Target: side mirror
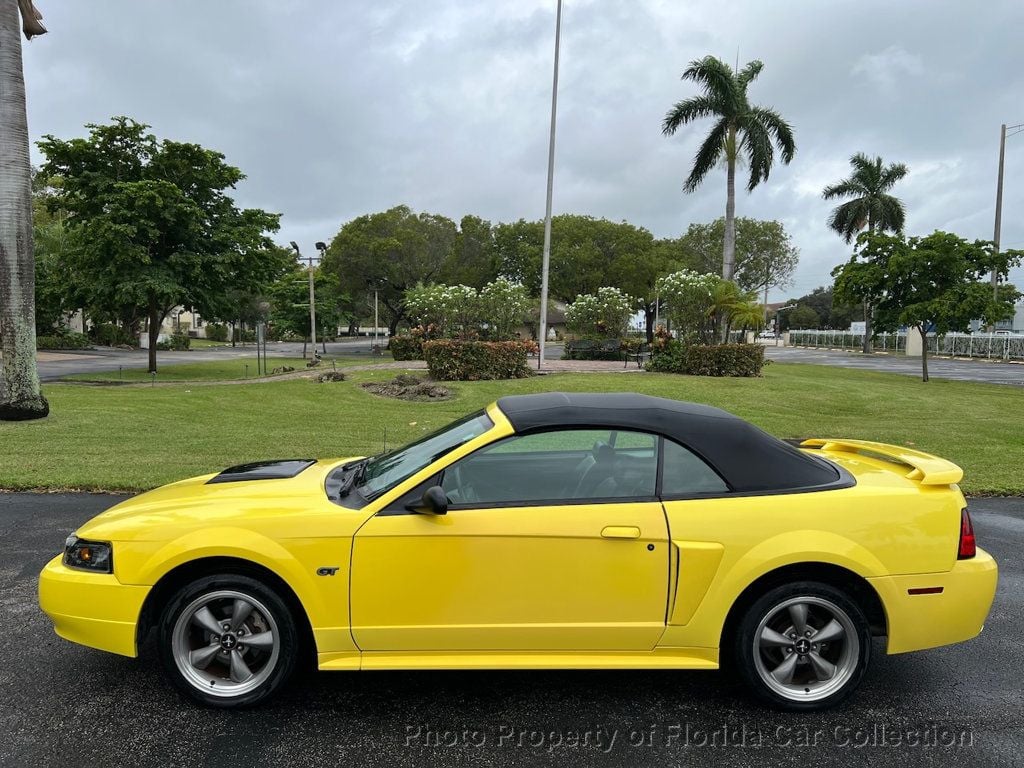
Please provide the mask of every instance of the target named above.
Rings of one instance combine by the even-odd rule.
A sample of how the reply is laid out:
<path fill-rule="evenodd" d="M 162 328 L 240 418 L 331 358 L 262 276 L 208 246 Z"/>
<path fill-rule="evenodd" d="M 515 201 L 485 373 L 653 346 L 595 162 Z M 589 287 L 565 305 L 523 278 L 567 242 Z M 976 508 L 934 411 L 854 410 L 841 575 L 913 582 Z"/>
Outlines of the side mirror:
<path fill-rule="evenodd" d="M 444 515 L 448 512 L 448 500 L 446 494 L 440 486 L 435 485 L 426 489 L 419 504 L 408 506 L 412 511 L 423 514 Z"/>

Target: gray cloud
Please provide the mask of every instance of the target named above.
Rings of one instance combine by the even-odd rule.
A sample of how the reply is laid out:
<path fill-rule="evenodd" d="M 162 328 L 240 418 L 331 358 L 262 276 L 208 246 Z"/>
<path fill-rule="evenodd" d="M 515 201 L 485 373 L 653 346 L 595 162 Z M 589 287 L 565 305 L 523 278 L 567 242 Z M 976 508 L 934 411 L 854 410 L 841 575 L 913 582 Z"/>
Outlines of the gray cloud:
<path fill-rule="evenodd" d="M 281 242 L 296 239 L 310 247 L 353 216 L 402 203 L 452 216 L 474 213 L 499 221 L 543 214 L 555 0 L 304 1 L 296 0 L 179 0 L 175 3 L 41 0 L 50 33 L 24 47 L 31 134 L 79 135 L 83 125 L 123 113 L 152 124 L 157 134 L 217 148 L 249 175 L 237 193 L 241 203 L 284 213 Z M 776 107 L 795 127 L 799 150 L 793 165 L 777 168 L 767 184 L 737 199 L 740 215 L 782 219 L 803 253 L 792 295 L 828 282 L 828 271 L 847 256 L 848 248 L 823 226 L 830 206 L 819 198 L 821 187 L 846 175 L 848 157 L 857 150 L 908 163 L 912 174 L 897 188 L 908 207 L 908 230 L 916 234 L 946 228 L 968 237 L 992 237 L 998 125 L 1024 122 L 1021 34 L 1024 8 L 1017 0 L 872 2 L 792 0 L 788 3 L 565 0 L 554 209 L 633 221 L 661 236 L 678 235 L 690 222 L 714 219 L 724 211 L 724 174 L 713 176 L 697 193 L 683 196 L 680 185 L 706 126 L 700 124 L 668 140 L 660 135 L 659 122 L 670 104 L 694 92 L 677 78 L 688 61 L 711 52 L 729 60 L 762 58 L 766 68 L 750 93 L 756 102 Z M 1008 144 L 1003 239 L 1005 246 L 1024 248 L 1024 133 Z"/>

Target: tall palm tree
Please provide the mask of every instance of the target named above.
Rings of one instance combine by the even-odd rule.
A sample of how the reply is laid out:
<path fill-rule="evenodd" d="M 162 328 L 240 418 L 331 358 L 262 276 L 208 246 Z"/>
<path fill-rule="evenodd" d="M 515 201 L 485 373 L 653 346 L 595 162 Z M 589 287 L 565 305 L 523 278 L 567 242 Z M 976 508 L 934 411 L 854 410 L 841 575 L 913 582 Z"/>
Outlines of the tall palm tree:
<path fill-rule="evenodd" d="M 692 170 L 684 185 L 684 192 L 694 192 L 715 165 L 724 161 L 727 175 L 727 193 L 722 278 L 731 281 L 735 268 L 735 181 L 737 165 L 744 160 L 749 168 L 748 192 L 767 179 L 774 163 L 776 145 L 783 163 L 788 164 L 793 158 L 796 150 L 792 127 L 774 110 L 750 104 L 747 94 L 748 87 L 757 77 L 764 66 L 760 60 L 750 61 L 737 73 L 727 64 L 711 55 L 691 62 L 680 78 L 698 84 L 703 90 L 702 94 L 679 102 L 665 115 L 662 128 L 664 136 L 671 136 L 682 126 L 706 117 L 715 117 L 716 121 L 695 156 Z"/>
<path fill-rule="evenodd" d="M 0 0 L 0 333 L 3 356 L 0 390 L 0 420 L 19 420 L 45 417 L 50 407 L 41 392 L 35 357 L 34 275 L 31 176 L 21 45 L 22 24 L 27 38 L 46 32 L 31 0 Z"/>
<path fill-rule="evenodd" d="M 893 163 L 885 165 L 881 157 L 870 158 L 863 153 L 857 153 L 849 159 L 852 170 L 850 177 L 826 187 L 823 191 L 823 199 L 828 200 L 850 198 L 833 209 L 826 224 L 850 243 L 865 226 L 871 232 L 898 232 L 903 229 L 905 220 L 905 207 L 902 201 L 888 193 L 896 183 L 907 175 L 908 169 L 904 163 Z M 871 353 L 871 334 L 872 308 L 870 301 L 864 301 L 865 331 L 862 348 L 864 353 Z"/>

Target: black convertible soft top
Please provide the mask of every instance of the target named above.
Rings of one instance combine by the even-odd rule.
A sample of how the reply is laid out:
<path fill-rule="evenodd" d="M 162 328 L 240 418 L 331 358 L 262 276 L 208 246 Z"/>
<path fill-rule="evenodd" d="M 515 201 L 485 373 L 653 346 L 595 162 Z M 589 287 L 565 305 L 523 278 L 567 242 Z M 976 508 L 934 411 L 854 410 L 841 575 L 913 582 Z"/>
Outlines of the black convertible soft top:
<path fill-rule="evenodd" d="M 547 393 L 502 397 L 496 403 L 518 433 L 572 426 L 632 429 L 660 434 L 685 446 L 703 458 L 719 472 L 734 492 L 777 492 L 844 487 L 852 484 L 852 478 L 827 461 L 807 454 L 730 413 L 710 406 L 632 393 L 584 394 L 551 392 Z"/>

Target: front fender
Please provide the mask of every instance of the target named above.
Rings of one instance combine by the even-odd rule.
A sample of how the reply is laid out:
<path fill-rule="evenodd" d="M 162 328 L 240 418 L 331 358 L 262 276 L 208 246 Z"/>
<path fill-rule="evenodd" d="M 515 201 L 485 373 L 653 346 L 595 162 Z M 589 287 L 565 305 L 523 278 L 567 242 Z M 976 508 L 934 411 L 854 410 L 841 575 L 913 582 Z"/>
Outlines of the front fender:
<path fill-rule="evenodd" d="M 351 538 L 297 538 L 276 540 L 250 529 L 226 526 L 193 530 L 167 542 L 120 542 L 115 545 L 115 566 L 120 583 L 153 586 L 176 568 L 201 559 L 227 557 L 254 563 L 274 573 L 294 592 L 309 620 L 320 652 L 344 651 L 353 649 L 348 620 L 348 571 Z M 324 567 L 337 570 L 331 577 L 317 576 L 317 570 Z"/>

